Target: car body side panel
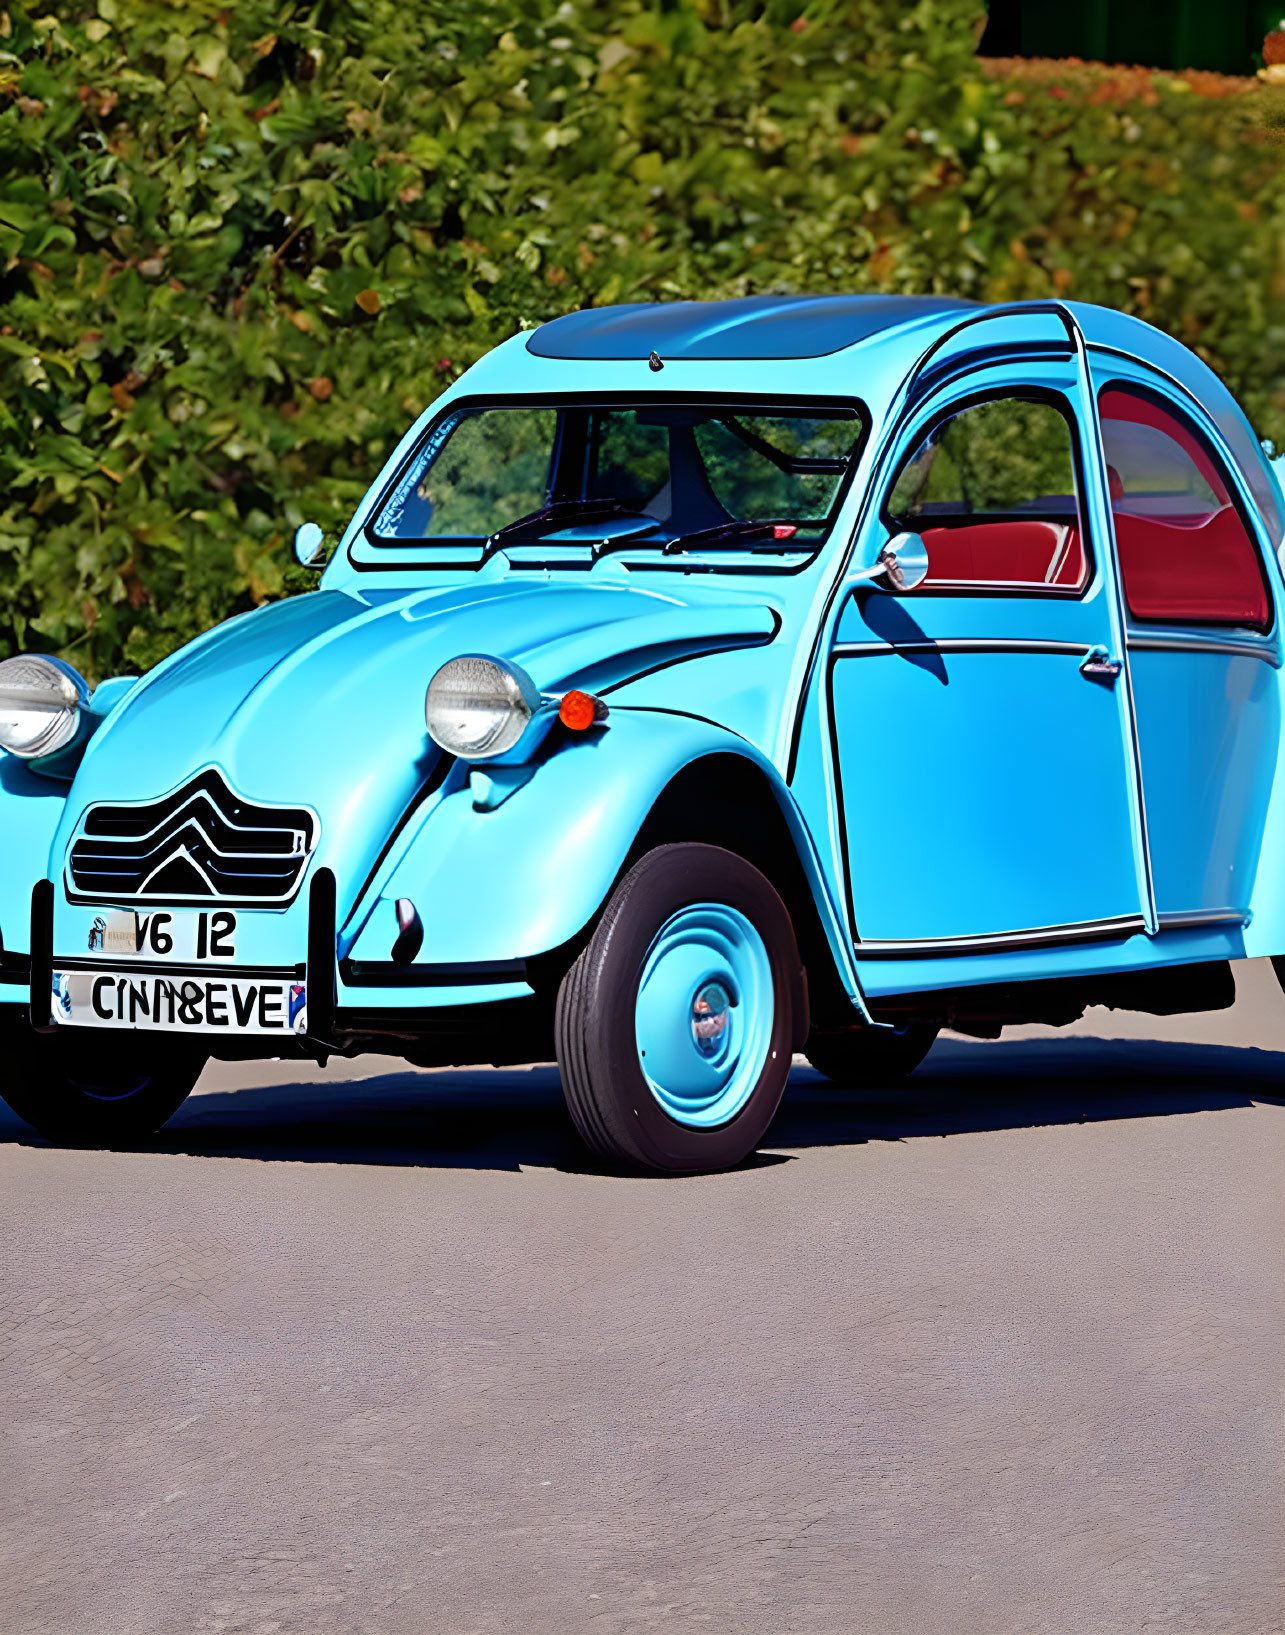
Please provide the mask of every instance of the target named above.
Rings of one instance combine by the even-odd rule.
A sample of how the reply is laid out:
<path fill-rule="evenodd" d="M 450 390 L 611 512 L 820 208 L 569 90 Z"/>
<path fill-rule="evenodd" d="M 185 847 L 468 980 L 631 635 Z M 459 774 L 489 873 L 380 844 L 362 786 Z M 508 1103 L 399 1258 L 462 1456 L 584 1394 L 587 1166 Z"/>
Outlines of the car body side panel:
<path fill-rule="evenodd" d="M 1161 916 L 1231 911 L 1247 916 L 1253 901 L 1263 818 L 1278 756 L 1281 727 L 1280 672 L 1263 655 L 1140 649 L 1131 653 L 1157 910 Z"/>
<path fill-rule="evenodd" d="M 839 657 L 832 670 L 832 708 L 837 742 L 836 773 L 847 837 L 855 927 L 861 941 L 925 941 L 947 936 L 997 935 L 1020 929 L 1110 919 L 1139 911 L 1133 855 L 1127 844 L 1130 813 L 1123 777 L 1117 702 L 1109 690 L 1087 684 L 1080 673 L 1082 653 L 949 652 L 924 655 Z"/>

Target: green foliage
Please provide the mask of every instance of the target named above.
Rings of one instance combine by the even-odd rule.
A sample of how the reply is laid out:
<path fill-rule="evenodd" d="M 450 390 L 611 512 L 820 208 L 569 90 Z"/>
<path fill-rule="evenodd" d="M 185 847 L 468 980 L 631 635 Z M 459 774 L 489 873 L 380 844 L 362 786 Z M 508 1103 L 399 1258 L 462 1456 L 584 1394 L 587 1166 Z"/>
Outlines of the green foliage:
<path fill-rule="evenodd" d="M 555 408 L 506 408 L 448 417 L 449 434 L 434 455 L 417 483 L 410 508 L 400 511 L 397 526 L 388 530 L 395 538 L 444 538 L 466 536 L 482 538 L 544 506 L 558 416 Z M 376 531 L 384 533 L 388 519 L 381 515 L 375 522 Z M 410 525 L 410 515 L 422 519 L 419 527 Z"/>
<path fill-rule="evenodd" d="M 1133 309 L 1194 345 L 1222 371 L 1265 430 L 1285 442 L 1285 397 L 1277 384 L 1285 319 L 1279 92 L 1209 103 L 1172 81 L 1127 106 L 988 80 L 974 58 L 980 0 L 815 0 L 800 17 L 800 0 L 441 0 L 412 7 L 383 0 L 32 3 L 0 18 L 0 653 L 26 646 L 65 652 L 91 676 L 150 664 L 208 623 L 305 582 L 289 559 L 288 534 L 307 516 L 336 534 L 405 424 L 469 363 L 516 328 L 585 304 L 782 290 L 935 290 L 997 299 L 1063 293 Z"/>

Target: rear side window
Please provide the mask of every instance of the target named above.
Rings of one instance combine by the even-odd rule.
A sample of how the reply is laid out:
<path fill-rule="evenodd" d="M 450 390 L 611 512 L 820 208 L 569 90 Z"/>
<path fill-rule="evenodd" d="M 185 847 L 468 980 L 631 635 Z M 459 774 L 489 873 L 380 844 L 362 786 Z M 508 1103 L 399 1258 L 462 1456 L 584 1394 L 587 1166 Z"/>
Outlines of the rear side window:
<path fill-rule="evenodd" d="M 1257 549 L 1233 497 L 1228 479 L 1208 444 L 1186 417 L 1148 393 L 1113 385 L 1099 395 L 1099 410 L 1123 589 L 1130 613 L 1138 619 L 1171 623 L 1267 628 L 1271 621 L 1271 602 Z"/>
<path fill-rule="evenodd" d="M 888 498 L 885 515 L 894 528 L 920 533 L 928 550 L 929 570 L 924 589 L 969 588 L 1051 593 L 1078 592 L 1087 581 L 1087 558 L 1081 534 L 1071 426 L 1064 414 L 1049 401 L 1003 396 L 968 406 L 934 424 L 901 467 Z"/>

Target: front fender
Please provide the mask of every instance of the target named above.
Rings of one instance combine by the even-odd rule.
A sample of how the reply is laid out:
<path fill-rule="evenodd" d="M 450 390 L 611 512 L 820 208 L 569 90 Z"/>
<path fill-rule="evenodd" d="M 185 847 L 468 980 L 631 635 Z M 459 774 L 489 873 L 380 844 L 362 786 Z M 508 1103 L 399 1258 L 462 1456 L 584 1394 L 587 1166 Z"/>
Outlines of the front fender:
<path fill-rule="evenodd" d="M 771 785 L 789 824 L 824 921 L 834 916 L 796 805 L 772 764 L 752 744 L 704 720 L 641 709 L 616 709 L 606 730 L 564 745 L 537 770 L 531 780 L 493 810 L 477 811 L 467 782 L 440 800 L 380 887 L 379 897 L 345 953 L 346 961 L 386 970 L 398 928 L 394 903 L 403 896 L 416 904 L 424 929 L 423 943 L 411 967 L 487 967 L 533 957 L 566 944 L 586 927 L 604 902 L 658 796 L 683 768 L 708 755 L 740 755 L 760 769 Z"/>

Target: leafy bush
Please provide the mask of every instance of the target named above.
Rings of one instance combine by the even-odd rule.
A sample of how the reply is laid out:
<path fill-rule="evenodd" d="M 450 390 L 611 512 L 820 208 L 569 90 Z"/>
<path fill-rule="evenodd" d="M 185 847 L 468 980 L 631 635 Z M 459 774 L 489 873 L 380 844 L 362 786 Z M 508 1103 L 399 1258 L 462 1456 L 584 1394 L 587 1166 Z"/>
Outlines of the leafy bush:
<path fill-rule="evenodd" d="M 1062 293 L 1132 309 L 1192 344 L 1220 369 L 1266 431 L 1285 441 L 1285 396 L 1277 382 L 1285 324 L 1278 92 L 1209 101 L 1161 75 L 1128 101 L 986 75 L 974 56 L 980 0 L 818 0 L 799 15 L 799 0 L 442 0 L 432 6 L 356 0 L 64 4 L 35 2 L 0 16 L 0 653 L 29 646 L 66 653 L 91 676 L 149 665 L 207 624 L 301 584 L 287 540 L 305 516 L 337 532 L 407 421 L 468 364 L 516 328 L 586 304 L 783 290 L 935 290 L 999 300 Z"/>

